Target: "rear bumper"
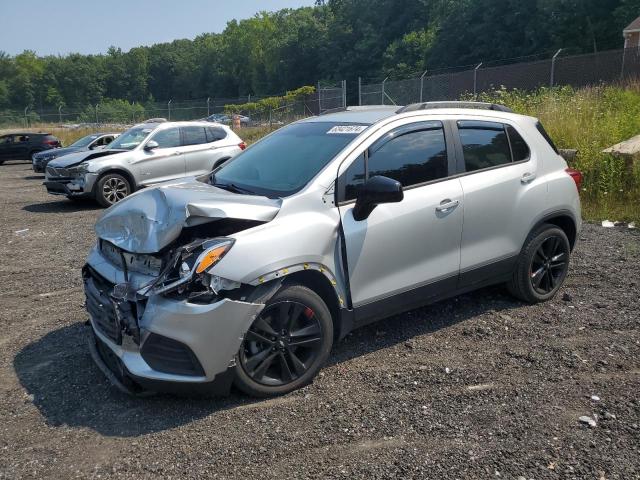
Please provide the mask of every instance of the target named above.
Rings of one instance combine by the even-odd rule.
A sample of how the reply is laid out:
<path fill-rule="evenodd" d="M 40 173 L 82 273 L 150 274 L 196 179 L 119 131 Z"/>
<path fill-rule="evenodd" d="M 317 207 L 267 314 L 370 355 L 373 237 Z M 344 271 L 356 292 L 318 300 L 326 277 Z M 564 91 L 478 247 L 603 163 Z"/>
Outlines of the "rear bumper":
<path fill-rule="evenodd" d="M 128 393 L 138 393 L 143 390 L 164 391 L 188 390 L 193 391 L 216 389 L 225 383 L 228 370 L 234 366 L 234 359 L 242 341 L 243 336 L 264 305 L 224 299 L 210 304 L 201 305 L 154 296 L 142 302 L 125 302 L 133 304 L 123 308 L 114 303 L 110 296 L 110 283 L 104 278 L 94 280 L 95 273 L 85 274 L 85 292 L 91 327 L 100 359 L 93 358 L 104 373 L 104 366 L 111 372 L 107 376 L 119 389 L 124 386 Z"/>

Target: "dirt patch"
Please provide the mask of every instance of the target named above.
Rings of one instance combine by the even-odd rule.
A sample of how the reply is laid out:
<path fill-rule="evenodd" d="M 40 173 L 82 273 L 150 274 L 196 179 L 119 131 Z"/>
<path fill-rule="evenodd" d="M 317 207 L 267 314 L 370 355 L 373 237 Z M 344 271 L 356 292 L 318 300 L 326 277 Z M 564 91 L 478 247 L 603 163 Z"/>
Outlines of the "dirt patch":
<path fill-rule="evenodd" d="M 640 278 L 640 237 L 636 231 L 584 226 L 566 285 L 556 300 L 532 307 L 512 300 L 501 288 L 490 288 L 387 319 L 353 333 L 335 347 L 329 364 L 312 385 L 280 399 L 259 402 L 237 394 L 225 399 L 182 398 L 165 396 L 144 399 L 128 398 L 110 386 L 91 361 L 83 337 L 85 313 L 79 271 L 94 240 L 93 224 L 101 211 L 90 203 L 74 203 L 48 195 L 25 163 L 10 162 L 0 167 L 0 433 L 0 478 L 166 478 L 473 478 L 592 478 L 621 479 L 640 478 Z M 595 429 L 579 422 L 581 415 L 596 419 Z"/>

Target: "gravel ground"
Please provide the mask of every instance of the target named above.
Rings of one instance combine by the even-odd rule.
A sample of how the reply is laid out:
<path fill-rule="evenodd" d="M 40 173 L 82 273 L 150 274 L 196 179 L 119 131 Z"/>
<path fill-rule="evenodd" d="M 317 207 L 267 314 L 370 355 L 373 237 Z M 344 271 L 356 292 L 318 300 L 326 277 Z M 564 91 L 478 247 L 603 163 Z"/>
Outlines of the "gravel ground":
<path fill-rule="evenodd" d="M 225 399 L 160 397 L 131 399 L 112 388 L 91 361 L 83 337 L 84 312 L 80 268 L 94 238 L 92 226 L 100 210 L 92 204 L 75 203 L 45 194 L 41 176 L 34 176 L 27 163 L 10 163 L 0 166 L 0 330 L 0 478 L 177 478 L 518 478 L 640 479 L 640 323 L 639 304 L 640 236 L 637 231 L 585 225 L 565 288 L 549 303 L 532 307 L 512 300 L 501 288 L 490 288 L 391 318 L 355 332 L 335 347 L 328 366 L 311 386 L 275 400 L 255 401 L 237 394 Z M 595 420 L 595 427 L 579 421 L 582 415 Z"/>

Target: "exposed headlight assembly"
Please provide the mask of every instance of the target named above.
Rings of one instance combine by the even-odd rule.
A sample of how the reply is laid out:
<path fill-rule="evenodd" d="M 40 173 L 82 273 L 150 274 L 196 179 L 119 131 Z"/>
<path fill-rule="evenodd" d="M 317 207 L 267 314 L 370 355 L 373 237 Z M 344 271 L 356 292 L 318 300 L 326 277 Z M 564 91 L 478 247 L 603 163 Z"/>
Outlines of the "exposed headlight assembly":
<path fill-rule="evenodd" d="M 89 167 L 88 163 L 82 163 L 74 167 L 68 168 L 67 171 L 70 176 L 83 176 L 88 171 L 88 167 Z"/>
<path fill-rule="evenodd" d="M 220 261 L 233 245 L 234 240 L 227 238 L 206 240 L 199 240 L 179 248 L 170 259 L 158 278 L 150 285 L 145 293 L 150 292 L 154 294 L 177 294 L 188 299 L 212 293 L 217 294 L 217 288 L 221 285 L 223 280 L 208 273 L 211 268 Z"/>

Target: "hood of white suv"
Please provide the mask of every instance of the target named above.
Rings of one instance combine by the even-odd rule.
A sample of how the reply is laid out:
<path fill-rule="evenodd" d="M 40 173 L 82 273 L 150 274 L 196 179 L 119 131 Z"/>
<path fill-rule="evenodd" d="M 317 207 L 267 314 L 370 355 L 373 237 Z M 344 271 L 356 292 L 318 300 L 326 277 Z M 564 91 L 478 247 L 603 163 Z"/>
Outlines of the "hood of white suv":
<path fill-rule="evenodd" d="M 194 226 L 220 219 L 234 219 L 267 222 L 273 219 L 279 211 L 282 201 L 261 196 L 237 194 L 226 191 L 198 181 L 195 177 L 142 190 L 109 208 L 99 219 L 95 227 L 98 237 L 111 243 L 124 250 L 134 253 L 156 253 L 177 239 L 183 228 Z"/>

